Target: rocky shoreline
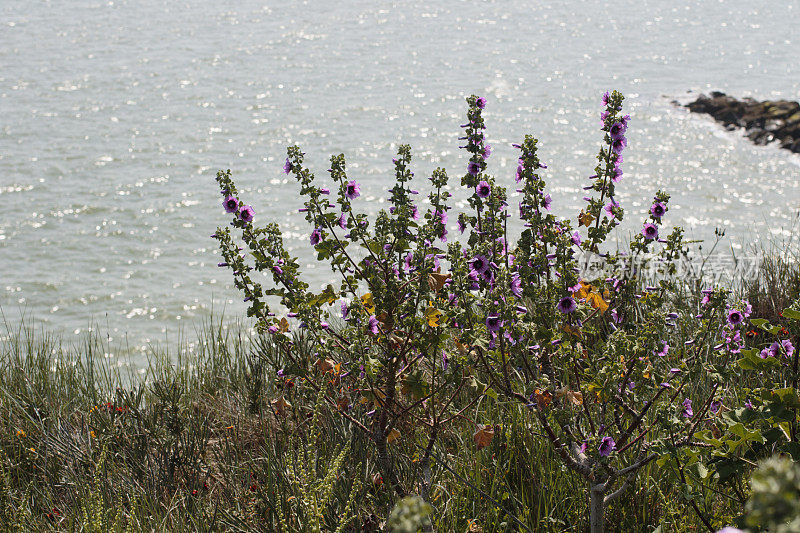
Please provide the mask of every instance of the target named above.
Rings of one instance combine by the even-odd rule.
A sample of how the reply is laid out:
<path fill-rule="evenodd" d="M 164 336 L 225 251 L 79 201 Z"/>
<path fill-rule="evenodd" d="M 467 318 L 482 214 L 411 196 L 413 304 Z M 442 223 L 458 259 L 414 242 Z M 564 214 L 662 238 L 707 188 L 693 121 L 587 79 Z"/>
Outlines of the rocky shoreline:
<path fill-rule="evenodd" d="M 759 101 L 749 98 L 738 100 L 720 92 L 712 92 L 710 96 L 702 95 L 685 106 L 692 112 L 709 114 L 730 129 L 745 128 L 747 137 L 760 146 L 775 141 L 779 142 L 781 147 L 800 154 L 800 103 L 786 100 L 768 101 Z"/>

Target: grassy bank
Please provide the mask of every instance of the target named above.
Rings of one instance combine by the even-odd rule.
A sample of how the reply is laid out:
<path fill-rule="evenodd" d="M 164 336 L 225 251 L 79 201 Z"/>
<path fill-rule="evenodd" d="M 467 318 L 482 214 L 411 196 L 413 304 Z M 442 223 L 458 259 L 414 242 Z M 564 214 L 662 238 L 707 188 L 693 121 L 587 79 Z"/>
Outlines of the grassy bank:
<path fill-rule="evenodd" d="M 135 531 L 312 530 L 317 522 L 323 531 L 381 531 L 398 498 L 383 481 L 369 440 L 326 404 L 309 381 L 278 377 L 274 347 L 265 337 L 255 337 L 211 323 L 202 330 L 195 355 L 186 356 L 152 352 L 144 375 L 109 362 L 101 336 L 94 335 L 74 345 L 32 327 L 9 328 L 0 357 L 0 520 L 4 530 Z M 581 481 L 559 462 L 522 404 L 483 397 L 441 435 L 432 453 L 430 503 L 434 507 L 433 526 L 436 531 L 585 531 L 588 502 Z M 738 516 L 747 498 L 746 474 L 723 483 L 708 479 L 699 499 L 687 500 L 685 485 L 662 482 L 675 477 L 674 465 L 651 463 L 641 471 L 629 496 L 608 507 L 606 522 L 619 531 L 702 531 L 706 529 L 692 502 L 705 514 L 725 520 Z M 763 261 L 761 282 L 743 285 L 755 308 L 772 309 L 775 302 L 798 297 L 798 266 L 779 259 Z M 403 438 L 391 443 L 401 479 L 414 479 L 426 441 L 411 427 L 401 427 Z M 476 422 L 497 420 L 488 446 L 476 449 Z M 294 345 L 302 357 L 312 358 L 314 347 L 297 336 Z M 743 395 L 756 384 L 743 381 L 729 396 Z"/>

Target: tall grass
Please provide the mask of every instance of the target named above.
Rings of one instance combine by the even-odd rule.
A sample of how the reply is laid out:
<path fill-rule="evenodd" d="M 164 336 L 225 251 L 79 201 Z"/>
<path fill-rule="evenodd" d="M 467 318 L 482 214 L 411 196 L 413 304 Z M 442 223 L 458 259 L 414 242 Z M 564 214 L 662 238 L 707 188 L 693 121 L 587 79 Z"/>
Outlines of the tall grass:
<path fill-rule="evenodd" d="M 314 512 L 322 531 L 333 531 L 348 517 L 341 531 L 378 531 L 394 505 L 393 493 L 381 482 L 368 439 L 315 399 L 313 389 L 277 378 L 270 345 L 239 330 L 212 323 L 201 329 L 194 354 L 152 351 L 144 375 L 108 362 L 103 337 L 94 333 L 73 344 L 27 325 L 8 331 L 0 353 L 0 519 L 5 530 L 146 531 L 310 531 L 309 493 L 328 495 Z M 479 402 L 442 439 L 433 454 L 431 500 L 436 531 L 585 531 L 587 503 L 578 479 L 562 466 L 518 404 Z M 652 463 L 640 477 L 631 497 L 614 504 L 608 512 L 611 522 L 624 531 L 699 530 L 700 524 L 682 499 L 678 488 L 661 483 L 665 472 Z M 423 448 L 412 427 L 403 428 L 404 439 L 393 444 L 400 450 L 400 476 L 411 478 Z M 501 420 L 490 446 L 476 452 L 473 440 L 474 422 Z M 735 507 L 739 502 L 709 494 L 709 505 Z M 297 338 L 297 349 L 313 349 Z"/>

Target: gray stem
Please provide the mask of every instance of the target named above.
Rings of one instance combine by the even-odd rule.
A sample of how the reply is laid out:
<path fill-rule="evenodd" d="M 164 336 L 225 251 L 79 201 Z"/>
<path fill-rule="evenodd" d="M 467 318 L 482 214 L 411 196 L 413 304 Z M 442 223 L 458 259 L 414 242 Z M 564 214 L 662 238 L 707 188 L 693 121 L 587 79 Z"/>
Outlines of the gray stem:
<path fill-rule="evenodd" d="M 604 533 L 604 515 L 605 501 L 604 503 L 606 487 L 604 482 L 600 484 L 590 485 L 590 533 Z"/>

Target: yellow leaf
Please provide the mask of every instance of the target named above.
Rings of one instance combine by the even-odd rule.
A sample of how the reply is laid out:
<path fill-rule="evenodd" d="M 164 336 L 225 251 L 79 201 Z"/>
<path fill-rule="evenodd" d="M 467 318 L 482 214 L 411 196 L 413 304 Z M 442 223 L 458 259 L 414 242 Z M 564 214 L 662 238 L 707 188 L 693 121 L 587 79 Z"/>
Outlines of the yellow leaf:
<path fill-rule="evenodd" d="M 401 435 L 400 431 L 395 428 L 393 428 L 387 437 L 387 443 L 391 444 L 392 443 L 398 439 Z"/>
<path fill-rule="evenodd" d="M 437 327 L 441 324 L 444 314 L 439 310 L 429 305 L 425 312 L 425 317 L 429 326 L 432 327 Z"/>
<path fill-rule="evenodd" d="M 570 334 L 580 337 L 582 333 L 580 329 L 567 324 L 566 324 L 562 327 L 563 331 L 564 331 Z"/>
<path fill-rule="evenodd" d="M 375 314 L 375 307 L 372 293 L 367 293 L 361 296 L 361 300 L 362 304 L 365 308 L 370 314 Z"/>
<path fill-rule="evenodd" d="M 548 407 L 551 403 L 553 396 L 548 390 L 543 391 L 537 388 L 534 392 L 534 398 L 537 404 L 540 409 L 544 409 Z"/>
<path fill-rule="evenodd" d="M 588 284 L 583 281 L 580 281 L 580 288 L 572 294 L 577 298 L 582 299 L 587 297 L 592 291 L 592 285 Z"/>
<path fill-rule="evenodd" d="M 494 435 L 494 427 L 491 425 L 485 425 L 481 427 L 474 433 L 473 438 L 478 450 L 482 449 L 488 446 Z"/>
<path fill-rule="evenodd" d="M 288 320 L 284 317 L 285 318 L 281 318 L 279 326 L 280 326 L 280 332 L 287 332 L 289 329 L 289 324 Z"/>
<path fill-rule="evenodd" d="M 594 217 L 590 214 L 586 213 L 582 210 L 578 217 L 579 225 L 587 226 L 588 227 L 594 219 Z"/>
<path fill-rule="evenodd" d="M 605 301 L 600 294 L 592 292 L 587 297 L 588 301 L 592 307 L 599 310 L 601 314 L 606 312 L 609 306 Z"/>

